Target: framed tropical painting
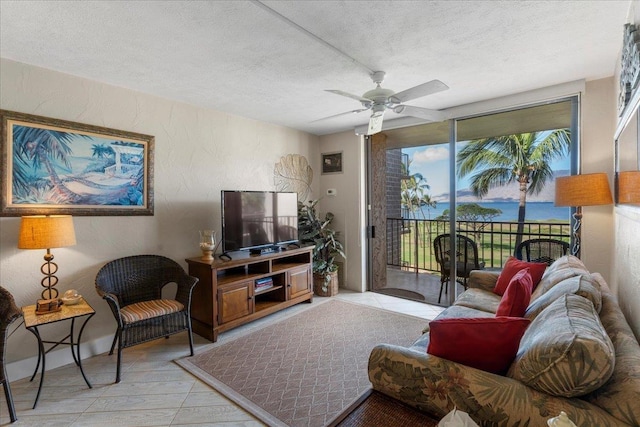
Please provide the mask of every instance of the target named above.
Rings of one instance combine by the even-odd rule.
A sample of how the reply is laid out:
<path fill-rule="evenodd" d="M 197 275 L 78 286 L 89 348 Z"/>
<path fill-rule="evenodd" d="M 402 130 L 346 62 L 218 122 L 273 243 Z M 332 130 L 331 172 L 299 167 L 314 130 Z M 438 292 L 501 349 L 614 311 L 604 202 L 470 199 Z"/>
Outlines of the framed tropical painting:
<path fill-rule="evenodd" d="M 1 189 L 0 216 L 18 216 L 40 214 L 62 214 L 92 216 L 109 215 L 153 215 L 153 169 L 154 137 L 135 133 L 15 112 L 0 110 Z"/>

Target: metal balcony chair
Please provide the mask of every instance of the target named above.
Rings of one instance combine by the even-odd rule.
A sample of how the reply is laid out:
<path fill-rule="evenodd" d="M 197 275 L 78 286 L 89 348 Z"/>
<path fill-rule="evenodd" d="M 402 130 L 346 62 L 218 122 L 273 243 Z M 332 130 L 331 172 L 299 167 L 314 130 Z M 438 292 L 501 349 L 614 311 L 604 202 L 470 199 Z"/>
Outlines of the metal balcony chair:
<path fill-rule="evenodd" d="M 95 282 L 97 293 L 108 302 L 117 323 L 117 328 L 109 355 L 113 353 L 117 341 L 118 345 L 116 383 L 120 382 L 122 349 L 184 331 L 188 331 L 190 353 L 193 357 L 193 341 L 190 312 L 192 291 L 198 279 L 187 274 L 181 266 L 171 259 L 155 255 L 139 255 L 117 259 L 108 263 L 99 270 Z M 178 286 L 175 299 L 162 299 L 162 288 L 169 283 L 174 283 Z"/>
<path fill-rule="evenodd" d="M 522 241 L 515 249 L 515 257 L 520 260 L 531 262 L 543 262 L 550 265 L 559 258 L 567 254 L 569 250 L 569 243 L 560 240 L 547 238 L 540 238 Z"/>
<path fill-rule="evenodd" d="M 441 277 L 441 285 L 439 295 L 438 303 L 440 303 L 443 289 L 448 292 L 444 284 L 450 282 L 450 272 L 452 259 L 455 259 L 456 267 L 456 281 L 462 285 L 467 289 L 467 281 L 472 270 L 477 270 L 484 269 L 485 263 L 479 260 L 477 244 L 470 238 L 460 234 L 455 234 L 455 252 L 453 257 L 452 254 L 451 234 L 440 234 L 433 241 L 435 257 L 440 269 Z"/>
<path fill-rule="evenodd" d="M 10 387 L 9 379 L 7 377 L 5 361 L 6 351 L 6 345 L 8 337 L 8 328 L 15 320 L 22 316 L 21 310 L 16 306 L 14 298 L 9 291 L 0 286 L 0 382 L 3 386 L 9 412 L 11 422 L 15 422 L 17 418 Z"/>

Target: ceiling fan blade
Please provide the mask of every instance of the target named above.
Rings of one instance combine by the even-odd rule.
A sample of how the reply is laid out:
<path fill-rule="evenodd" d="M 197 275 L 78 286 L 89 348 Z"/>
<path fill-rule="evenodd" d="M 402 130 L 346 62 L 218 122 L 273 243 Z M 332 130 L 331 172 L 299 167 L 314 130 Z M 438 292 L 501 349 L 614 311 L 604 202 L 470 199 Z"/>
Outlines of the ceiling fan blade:
<path fill-rule="evenodd" d="M 369 110 L 365 108 L 361 109 L 359 109 L 341 113 L 318 119 L 311 122 L 309 123 L 313 123 L 330 119 L 351 114 L 358 113 Z"/>
<path fill-rule="evenodd" d="M 445 113 L 437 110 L 433 110 L 419 107 L 404 105 L 400 105 L 393 108 L 393 111 L 399 114 L 404 115 L 420 118 L 426 119 L 434 122 L 438 122 L 447 119 L 447 117 Z"/>
<path fill-rule="evenodd" d="M 367 135 L 372 135 L 377 133 L 381 131 L 383 122 L 384 111 L 380 111 L 382 112 L 377 112 L 373 113 L 370 119 L 368 128 Z"/>
<path fill-rule="evenodd" d="M 445 84 L 439 80 L 433 80 L 426 83 L 405 90 L 397 93 L 390 97 L 391 101 L 398 104 L 442 91 L 449 89 L 449 87 Z"/>
<path fill-rule="evenodd" d="M 325 90 L 325 91 L 333 93 L 339 95 L 351 98 L 357 100 L 361 102 L 372 102 L 372 100 L 356 95 L 346 92 L 339 90 Z"/>

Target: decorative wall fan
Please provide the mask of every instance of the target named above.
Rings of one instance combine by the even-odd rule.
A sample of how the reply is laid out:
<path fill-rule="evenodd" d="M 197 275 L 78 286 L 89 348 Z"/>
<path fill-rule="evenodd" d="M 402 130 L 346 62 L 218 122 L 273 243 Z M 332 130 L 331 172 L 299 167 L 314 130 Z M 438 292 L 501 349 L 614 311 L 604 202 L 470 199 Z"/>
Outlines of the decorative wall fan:
<path fill-rule="evenodd" d="M 371 110 L 371 115 L 368 128 L 367 135 L 371 135 L 380 132 L 382 128 L 383 118 L 386 110 L 391 110 L 397 114 L 411 116 L 426 119 L 432 121 L 441 121 L 445 119 L 445 115 L 441 111 L 406 105 L 405 106 L 404 102 L 446 90 L 450 87 L 439 80 L 433 80 L 397 93 L 389 89 L 382 88 L 381 85 L 385 76 L 385 72 L 381 71 L 376 71 L 371 76 L 373 82 L 377 85 L 375 89 L 369 91 L 360 96 L 339 90 L 326 90 L 329 92 L 354 99 L 360 102 L 363 108 L 342 113 L 327 117 L 319 120 L 324 120 L 354 113 L 358 113 Z"/>

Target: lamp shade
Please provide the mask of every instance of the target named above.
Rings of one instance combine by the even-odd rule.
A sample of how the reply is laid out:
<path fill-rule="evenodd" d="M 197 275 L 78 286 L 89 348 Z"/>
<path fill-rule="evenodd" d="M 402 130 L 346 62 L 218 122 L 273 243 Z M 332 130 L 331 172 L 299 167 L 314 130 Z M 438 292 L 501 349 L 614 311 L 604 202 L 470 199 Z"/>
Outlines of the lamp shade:
<path fill-rule="evenodd" d="M 555 206 L 567 206 L 574 207 L 613 204 L 613 202 L 607 176 L 605 173 L 588 174 L 560 177 L 556 178 L 555 201 Z"/>
<path fill-rule="evenodd" d="M 21 224 L 18 245 L 18 249 L 46 249 L 70 246 L 75 245 L 76 241 L 73 221 L 73 217 L 68 215 L 53 215 L 49 216 L 39 215 L 37 216 L 26 216 L 21 218 Z"/>
<path fill-rule="evenodd" d="M 640 203 L 640 171 L 624 171 L 618 173 L 618 203 Z"/>

